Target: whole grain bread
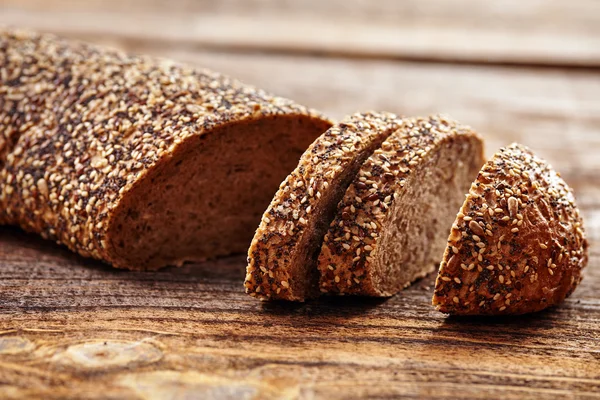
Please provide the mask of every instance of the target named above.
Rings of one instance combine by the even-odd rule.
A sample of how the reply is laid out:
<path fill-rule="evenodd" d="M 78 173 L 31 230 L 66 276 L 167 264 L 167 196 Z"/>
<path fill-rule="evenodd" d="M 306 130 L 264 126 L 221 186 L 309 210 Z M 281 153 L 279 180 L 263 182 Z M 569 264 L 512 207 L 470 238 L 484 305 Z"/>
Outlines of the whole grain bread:
<path fill-rule="evenodd" d="M 301 301 L 318 295 L 318 271 L 316 263 L 322 241 L 330 222 L 334 217 L 337 205 L 363 163 L 402 122 L 392 113 L 372 113 L 355 114 L 329 129 L 310 146 L 302 156 L 297 167 L 283 182 L 264 215 L 248 251 L 248 262 L 245 286 L 247 293 L 261 299 L 280 299 Z"/>
<path fill-rule="evenodd" d="M 470 315 L 520 314 L 537 311 L 558 304 L 571 294 L 581 279 L 581 272 L 587 262 L 587 242 L 579 212 L 571 189 L 553 168 L 522 145 L 513 144 L 497 152 L 484 166 L 472 186 L 451 230 L 444 256 L 440 266 L 433 299 L 434 306 L 444 313 Z"/>
<path fill-rule="evenodd" d="M 308 145 L 332 124 L 325 118 L 291 101 L 276 97 L 211 71 L 195 69 L 169 61 L 133 56 L 84 44 L 61 40 L 53 36 L 2 29 L 0 39 L 0 223 L 17 225 L 62 244 L 84 256 L 97 258 L 122 268 L 147 269 L 245 251 L 260 217 L 280 183 L 293 168 Z"/>
<path fill-rule="evenodd" d="M 469 186 L 483 163 L 483 146 L 481 138 L 469 128 L 441 116 L 403 119 L 397 131 L 386 139 L 382 146 L 371 155 L 363 165 L 338 206 L 337 213 L 324 239 L 319 258 L 320 288 L 322 293 L 376 296 L 391 296 L 415 280 L 433 271 L 446 244 L 445 229 L 450 226 Z"/>

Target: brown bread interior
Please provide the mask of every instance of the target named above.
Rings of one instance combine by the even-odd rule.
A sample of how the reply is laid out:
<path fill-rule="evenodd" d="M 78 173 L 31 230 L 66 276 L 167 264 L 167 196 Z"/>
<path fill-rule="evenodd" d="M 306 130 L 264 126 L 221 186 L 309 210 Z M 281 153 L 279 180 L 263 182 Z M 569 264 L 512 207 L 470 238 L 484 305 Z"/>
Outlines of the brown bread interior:
<path fill-rule="evenodd" d="M 167 265 L 179 265 L 186 261 L 195 261 L 228 254 L 245 252 L 262 214 L 282 181 L 296 165 L 301 155 L 314 139 L 330 127 L 327 122 L 302 116 L 280 116 L 220 128 L 202 136 L 191 137 L 176 150 L 171 158 L 160 163 L 128 192 L 113 213 L 108 234 L 113 251 L 128 267 L 136 269 L 154 269 Z"/>
<path fill-rule="evenodd" d="M 432 272 L 440 260 L 446 246 L 448 229 L 452 224 L 464 200 L 464 196 L 483 163 L 483 151 L 481 142 L 473 137 L 448 138 L 434 150 L 427 161 L 419 165 L 411 174 L 399 196 L 385 226 L 378 254 L 377 268 L 372 277 L 374 289 L 381 295 L 386 296 L 392 295 L 415 280 Z"/>

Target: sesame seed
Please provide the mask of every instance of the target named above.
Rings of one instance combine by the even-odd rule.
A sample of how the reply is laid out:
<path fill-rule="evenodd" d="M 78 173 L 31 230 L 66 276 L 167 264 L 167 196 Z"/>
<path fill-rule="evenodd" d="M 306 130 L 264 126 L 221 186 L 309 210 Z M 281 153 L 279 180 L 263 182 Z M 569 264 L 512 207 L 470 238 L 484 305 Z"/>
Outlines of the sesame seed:
<path fill-rule="evenodd" d="M 447 277 L 448 276 L 445 276 L 441 277 L 442 280 L 447 282 L 451 281 L 451 278 Z"/>
<path fill-rule="evenodd" d="M 518 211 L 518 202 L 516 198 L 511 196 L 512 197 L 509 197 L 507 201 L 508 203 L 508 207 L 511 217 L 515 217 L 517 215 Z"/>
<path fill-rule="evenodd" d="M 482 227 L 477 223 L 475 221 L 470 221 L 469 226 L 469 227 L 474 234 L 477 235 L 482 236 L 484 235 L 484 231 Z"/>
<path fill-rule="evenodd" d="M 455 277 L 454 280 L 457 284 L 460 284 L 461 282 L 461 280 L 457 277 Z"/>
<path fill-rule="evenodd" d="M 285 281 L 281 281 L 281 285 L 286 288 L 289 288 L 289 284 L 288 282 L 284 280 Z"/>
<path fill-rule="evenodd" d="M 459 302 L 459 298 L 455 296 L 453 298 L 453 302 L 458 304 Z"/>

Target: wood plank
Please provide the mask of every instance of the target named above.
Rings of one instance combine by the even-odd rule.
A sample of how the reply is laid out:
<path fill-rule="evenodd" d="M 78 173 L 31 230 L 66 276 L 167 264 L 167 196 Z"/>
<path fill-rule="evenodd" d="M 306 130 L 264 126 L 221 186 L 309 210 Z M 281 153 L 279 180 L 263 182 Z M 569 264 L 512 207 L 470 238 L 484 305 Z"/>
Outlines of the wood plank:
<path fill-rule="evenodd" d="M 81 2 L 66 0 L 3 0 L 0 23 L 23 26 L 91 39 L 108 36 L 168 43 L 172 45 L 186 44 L 203 47 L 221 47 L 291 52 L 315 52 L 351 56 L 494 63 L 514 63 L 589 66 L 600 66 L 600 4 L 595 0 L 553 0 L 539 1 L 501 0 L 497 1 L 463 0 L 449 2 L 445 0 L 371 1 L 353 0 L 308 0 L 304 1 L 254 0 L 197 1 L 181 0 L 96 0 Z"/>
<path fill-rule="evenodd" d="M 168 395 L 262 398 L 344 398 L 364 396 L 437 398 L 498 398 L 518 399 L 543 394 L 545 398 L 599 398 L 600 388 L 600 302 L 594 289 L 600 281 L 600 253 L 594 252 L 585 279 L 578 291 L 560 307 L 537 314 L 513 318 L 446 318 L 429 307 L 433 280 L 427 279 L 387 301 L 356 298 L 323 299 L 303 304 L 262 304 L 243 294 L 244 257 L 237 257 L 153 273 L 119 271 L 78 257 L 50 243 L 10 228 L 0 228 L 0 252 L 3 267 L 0 271 L 0 393 L 3 397 L 86 398 L 163 398 Z"/>

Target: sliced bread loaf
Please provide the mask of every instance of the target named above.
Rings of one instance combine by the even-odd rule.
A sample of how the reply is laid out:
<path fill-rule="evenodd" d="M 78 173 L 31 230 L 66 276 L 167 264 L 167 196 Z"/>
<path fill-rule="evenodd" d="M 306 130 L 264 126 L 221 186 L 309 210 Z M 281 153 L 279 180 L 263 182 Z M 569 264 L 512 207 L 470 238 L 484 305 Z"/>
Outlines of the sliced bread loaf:
<path fill-rule="evenodd" d="M 327 131 L 312 144 L 302 156 L 296 169 L 285 179 L 265 213 L 249 248 L 247 272 L 245 287 L 248 294 L 263 299 L 281 299 L 299 301 L 319 295 L 318 285 L 319 277 L 316 263 L 323 238 L 335 214 L 337 205 L 363 163 L 402 122 L 395 115 L 386 113 L 367 113 L 353 115 Z"/>
<path fill-rule="evenodd" d="M 483 162 L 483 145 L 480 137 L 469 128 L 442 117 L 437 116 L 428 118 L 404 119 L 397 130 L 368 159 L 363 165 L 338 206 L 337 214 L 325 236 L 318 262 L 320 273 L 320 291 L 326 293 L 377 296 L 390 296 L 433 270 L 446 244 L 444 229 L 451 224 L 469 186 Z"/>
<path fill-rule="evenodd" d="M 559 303 L 575 289 L 581 279 L 581 271 L 587 263 L 587 241 L 572 191 L 557 172 L 523 145 L 514 144 L 500 150 L 482 169 L 472 186 L 451 230 L 447 246 L 439 270 L 433 301 L 438 310 L 446 313 L 467 315 L 520 314 L 537 311 Z"/>
<path fill-rule="evenodd" d="M 273 96 L 216 73 L 191 68 L 169 61 L 129 56 L 122 53 L 58 39 L 54 36 L 4 30 L 0 32 L 0 163 L 0 223 L 14 224 L 63 244 L 82 255 L 94 257 L 123 268 L 147 269 L 245 251 L 261 215 L 281 182 L 294 167 L 306 147 L 332 124 L 319 115 L 288 100 Z"/>

